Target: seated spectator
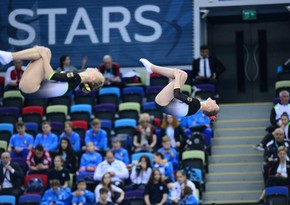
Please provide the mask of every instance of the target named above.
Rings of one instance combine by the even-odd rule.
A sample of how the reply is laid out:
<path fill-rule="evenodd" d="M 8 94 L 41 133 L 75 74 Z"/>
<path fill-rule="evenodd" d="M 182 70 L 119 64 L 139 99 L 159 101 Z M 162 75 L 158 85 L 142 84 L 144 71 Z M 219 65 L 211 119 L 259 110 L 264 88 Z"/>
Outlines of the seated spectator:
<path fill-rule="evenodd" d="M 127 169 L 125 164 L 122 161 L 118 160 L 115 159 L 114 154 L 111 150 L 108 150 L 106 153 L 106 159 L 98 165 L 96 170 L 94 174 L 94 180 L 100 181 L 105 173 L 110 173 L 111 178 L 112 176 L 111 180 L 115 185 L 119 186 L 123 184 L 123 181 L 129 177 L 129 173 Z"/>
<path fill-rule="evenodd" d="M 274 139 L 269 142 L 266 146 L 265 153 L 264 152 L 264 157 L 266 162 L 270 162 L 277 161 L 278 159 L 277 153 L 277 149 L 281 146 L 289 147 L 289 142 L 285 140 L 284 135 L 284 130 L 281 128 L 276 128 L 274 132 L 273 131 Z"/>
<path fill-rule="evenodd" d="M 27 162 L 29 169 L 29 174 L 47 174 L 47 172 L 49 168 L 51 163 L 51 159 L 50 155 L 48 151 L 44 150 L 43 146 L 39 144 L 39 145 L 36 146 L 34 150 L 32 148 L 29 152 L 27 158 Z"/>
<path fill-rule="evenodd" d="M 8 68 L 6 72 L 5 79 L 5 91 L 10 90 L 18 90 L 19 88 L 19 83 L 24 71 L 25 71 L 26 68 L 23 64 L 22 60 L 14 60 L 14 65 Z"/>
<path fill-rule="evenodd" d="M 82 201 L 84 197 L 84 201 L 83 205 L 90 205 L 94 203 L 95 199 L 94 193 L 88 190 L 87 189 L 86 181 L 83 179 L 77 181 L 77 190 L 72 193 L 73 198 L 72 199 L 72 203 L 74 203 L 74 201 Z"/>
<path fill-rule="evenodd" d="M 58 143 L 58 139 L 57 135 L 53 134 L 51 131 L 51 127 L 49 122 L 48 121 L 44 121 L 41 126 L 42 128 L 42 133 L 37 134 L 36 139 L 35 137 L 34 147 L 36 147 L 36 145 L 41 144 L 44 148 L 45 150 L 50 151 L 54 151 L 57 149 Z"/>
<path fill-rule="evenodd" d="M 92 129 L 87 130 L 86 133 L 85 138 L 85 142 L 86 146 L 89 142 L 92 142 L 94 145 L 95 151 L 99 152 L 103 157 L 104 155 L 104 154 L 107 149 L 107 134 L 105 130 L 101 129 L 101 123 L 99 119 L 94 119 L 92 122 Z M 83 151 L 85 148 L 86 147 L 83 147 Z"/>
<path fill-rule="evenodd" d="M 68 169 L 71 173 L 74 173 L 76 170 L 77 166 L 76 162 L 77 158 L 76 154 L 72 147 L 68 138 L 62 138 L 58 147 L 57 152 L 56 154 L 62 156 L 62 158 L 64 162 L 64 168 Z"/>
<path fill-rule="evenodd" d="M 112 62 L 112 57 L 109 55 L 105 55 L 103 58 L 103 65 L 102 63 L 99 67 L 99 71 L 104 75 L 105 79 L 104 87 L 105 86 L 121 87 L 120 86 L 121 79 L 120 76 L 120 65 Z"/>
<path fill-rule="evenodd" d="M 99 164 L 102 162 L 102 156 L 97 152 L 95 152 L 95 148 L 93 143 L 91 142 L 89 142 L 86 146 L 87 148 L 87 152 L 82 155 L 80 165 L 80 172 L 94 172 Z"/>
<path fill-rule="evenodd" d="M 77 68 L 72 65 L 71 66 L 71 61 L 70 56 L 66 55 L 62 56 L 60 58 L 60 67 L 56 69 L 58 70 L 55 71 L 60 72 L 77 72 L 78 70 Z"/>
<path fill-rule="evenodd" d="M 63 167 L 64 163 L 63 159 L 61 155 L 56 155 L 54 159 L 54 168 L 50 169 L 48 172 L 48 178 L 49 182 L 52 182 L 52 180 L 57 179 L 60 183 L 62 189 L 69 189 L 68 184 L 68 183 L 70 180 L 69 170 Z"/>
<path fill-rule="evenodd" d="M 213 136 L 213 131 L 211 127 L 211 123 L 210 118 L 203 113 L 202 110 L 200 110 L 194 114 L 189 116 L 181 117 L 180 122 L 181 127 L 185 130 L 188 129 L 189 129 L 193 132 L 198 131 L 210 138 Z"/>
<path fill-rule="evenodd" d="M 99 195 L 99 201 L 95 204 L 98 205 L 114 205 L 114 203 L 109 201 L 108 200 L 108 195 L 109 191 L 108 189 L 103 187 L 103 188 L 100 189 L 99 193 L 100 197 Z"/>
<path fill-rule="evenodd" d="M 173 187 L 171 191 L 171 200 L 172 204 L 178 204 L 179 201 L 184 199 L 181 198 L 183 190 L 186 188 L 184 187 L 189 187 L 191 191 L 191 195 L 194 197 L 196 202 L 198 202 L 198 201 L 195 196 L 195 194 L 196 188 L 194 183 L 187 179 L 186 173 L 182 170 L 178 170 L 180 171 L 177 171 L 176 176 L 177 181 L 173 183 Z M 186 196 L 187 195 L 189 194 L 187 192 Z M 187 196 L 188 199 L 189 196 Z"/>
<path fill-rule="evenodd" d="M 155 133 L 155 129 L 153 125 L 151 124 L 150 119 L 150 115 L 147 113 L 143 113 L 142 115 L 141 113 L 139 120 L 139 124 L 137 127 L 137 135 L 134 136 L 133 145 L 134 143 L 135 148 L 135 152 L 152 152 L 155 148 L 157 141 L 157 137 Z"/>
<path fill-rule="evenodd" d="M 289 141 L 289 136 L 290 138 L 289 133 L 290 132 L 289 125 L 290 127 L 289 121 L 289 117 L 287 113 L 285 112 L 281 115 L 281 119 L 282 125 L 281 123 L 281 128 L 285 129 L 284 130 L 285 139 Z"/>
<path fill-rule="evenodd" d="M 268 172 L 274 162 L 276 162 L 278 159 L 277 151 L 280 146 L 284 146 L 288 148 L 289 146 L 289 142 L 284 139 L 284 130 L 281 128 L 276 128 L 274 132 L 273 131 L 274 139 L 269 142 L 265 148 L 264 157 L 266 163 L 263 168 L 264 170 L 263 175 L 264 173 L 264 180 L 266 183 L 268 176 Z M 289 157 L 289 152 L 288 155 Z"/>
<path fill-rule="evenodd" d="M 165 136 L 165 135 L 169 137 L 171 141 L 171 146 L 176 149 L 182 148 L 181 147 L 182 143 L 182 141 L 186 139 L 185 135 L 181 126 L 180 126 L 178 121 L 176 117 L 171 115 L 169 115 L 167 114 L 163 120 L 161 126 L 161 136 Z"/>
<path fill-rule="evenodd" d="M 50 182 L 50 189 L 46 190 L 41 200 L 41 201 L 40 205 L 70 205 L 71 193 L 71 192 L 67 190 L 61 189 L 61 186 L 59 180 L 55 179 Z"/>
<path fill-rule="evenodd" d="M 121 147 L 121 143 L 120 139 L 116 138 L 114 138 L 112 142 L 112 146 L 113 146 L 111 150 L 112 150 L 116 159 L 121 161 L 125 163 L 127 166 L 129 163 L 129 155 L 127 150 Z"/>
<path fill-rule="evenodd" d="M 1 183 L 0 190 L 0 195 L 13 195 L 17 197 L 18 198 L 22 193 L 21 186 L 24 184 L 20 184 L 24 179 L 24 174 L 22 170 L 18 164 L 16 163 L 12 163 L 11 160 L 10 154 L 7 152 L 3 152 L 1 155 L 0 174 L 0 185 Z"/>
<path fill-rule="evenodd" d="M 162 181 L 162 175 L 159 169 L 154 169 L 152 172 L 148 182 L 145 188 L 144 195 L 144 200 L 146 205 L 158 204 L 163 205 L 166 203 L 168 196 L 169 191 L 166 184 L 163 182 Z"/>
<path fill-rule="evenodd" d="M 289 186 L 290 184 L 290 162 L 287 156 L 287 148 L 284 146 L 280 146 L 278 149 L 277 153 L 278 157 L 278 160 L 273 163 L 271 169 L 270 175 L 266 183 L 266 189 L 267 187 L 278 186 Z M 263 202 L 265 195 L 265 189 L 260 196 L 260 201 Z"/>
<path fill-rule="evenodd" d="M 60 140 L 65 137 L 66 138 L 68 138 L 72 147 L 73 147 L 74 151 L 79 152 L 80 150 L 80 138 L 79 134 L 73 131 L 73 127 L 71 121 L 66 121 L 64 124 L 64 132 L 59 136 Z"/>
<path fill-rule="evenodd" d="M 18 133 L 13 135 L 12 136 L 10 139 L 8 149 L 12 158 L 18 157 L 21 158 L 26 159 L 28 153 L 31 148 L 32 148 L 33 144 L 33 136 L 27 133 L 26 134 L 26 129 L 25 124 L 21 121 L 20 121 L 16 123 L 16 129 Z"/>
<path fill-rule="evenodd" d="M 95 190 L 95 196 L 96 202 L 99 202 L 100 200 L 100 189 L 103 188 L 107 188 L 108 190 L 108 192 L 107 201 L 112 202 L 119 204 L 122 204 L 123 201 L 125 196 L 125 192 L 120 188 L 113 184 L 111 180 L 111 174 L 109 173 L 107 173 L 102 176 L 101 181 L 96 187 Z"/>
<path fill-rule="evenodd" d="M 271 124 L 273 127 L 274 130 L 276 127 L 280 127 L 282 123 L 281 122 L 280 118 L 282 114 L 282 113 L 286 112 L 290 118 L 290 111 L 289 96 L 289 92 L 285 90 L 284 90 L 279 93 L 279 95 L 280 103 L 278 103 L 273 107 L 271 112 L 270 119 Z"/>
<path fill-rule="evenodd" d="M 124 188 L 125 191 L 135 190 L 140 189 L 138 190 L 143 190 L 145 189 L 145 185 L 147 184 L 151 174 L 152 170 L 152 168 L 150 160 L 148 156 L 144 155 L 142 156 L 141 156 L 137 164 L 132 167 L 132 169 L 130 177 L 132 184 Z"/>
<path fill-rule="evenodd" d="M 274 139 L 274 137 L 273 132 L 271 132 L 266 134 L 259 144 L 255 145 L 254 148 L 260 151 L 264 151 L 265 149 L 265 148 L 270 141 Z M 289 140 L 288 136 L 289 128 L 289 117 L 287 113 L 285 112 L 281 115 L 280 120 L 281 118 L 281 122 L 280 129 L 281 127 L 284 131 L 285 139 L 288 140 Z"/>
<path fill-rule="evenodd" d="M 154 153 L 154 159 L 153 157 L 154 165 L 154 169 L 159 169 L 161 174 L 162 174 L 162 181 L 168 184 L 174 181 L 173 169 L 172 164 L 165 159 L 164 158 L 163 154 L 159 152 L 155 152 L 157 153 Z"/>
<path fill-rule="evenodd" d="M 198 205 L 199 203 L 195 196 L 194 197 L 193 191 L 189 186 L 185 186 L 182 191 L 182 199 L 179 203 L 179 205 Z"/>
<path fill-rule="evenodd" d="M 174 170 L 177 170 L 178 168 L 178 156 L 176 150 L 173 148 L 171 146 L 172 141 L 171 140 L 168 136 L 164 136 L 162 139 L 162 148 L 159 148 L 157 152 L 162 153 L 165 159 L 169 162 L 171 162 L 174 168 Z"/>

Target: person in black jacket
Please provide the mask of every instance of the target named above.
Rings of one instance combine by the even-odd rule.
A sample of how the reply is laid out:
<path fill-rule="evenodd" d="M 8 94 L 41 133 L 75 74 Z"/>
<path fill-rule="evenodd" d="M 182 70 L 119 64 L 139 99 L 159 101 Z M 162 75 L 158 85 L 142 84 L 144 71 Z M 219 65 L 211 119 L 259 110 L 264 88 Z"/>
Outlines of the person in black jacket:
<path fill-rule="evenodd" d="M 225 66 L 214 56 L 210 55 L 208 46 L 203 44 L 200 48 L 200 58 L 194 59 L 192 63 L 192 75 L 193 85 L 199 84 L 202 83 L 211 83 L 215 85 L 216 88 L 217 86 L 217 82 L 218 78 L 222 72 L 223 73 L 226 69 Z"/>
<path fill-rule="evenodd" d="M 0 195 L 12 195 L 16 196 L 16 198 L 22 194 L 22 192 L 20 188 L 22 184 L 20 183 L 22 182 L 24 178 L 24 174 L 22 170 L 18 164 L 16 163 L 11 163 L 11 158 L 9 153 L 7 152 L 3 152 L 1 156 L 1 160 L 2 162 L 0 165 Z"/>
<path fill-rule="evenodd" d="M 290 185 L 290 162 L 287 156 L 287 148 L 284 146 L 280 146 L 278 149 L 277 153 L 278 157 L 278 160 L 273 163 L 269 171 L 270 175 L 266 183 L 266 189 L 267 187 L 278 186 L 285 186 Z M 260 201 L 262 202 L 264 199 L 265 193 L 265 189 L 260 196 Z"/>

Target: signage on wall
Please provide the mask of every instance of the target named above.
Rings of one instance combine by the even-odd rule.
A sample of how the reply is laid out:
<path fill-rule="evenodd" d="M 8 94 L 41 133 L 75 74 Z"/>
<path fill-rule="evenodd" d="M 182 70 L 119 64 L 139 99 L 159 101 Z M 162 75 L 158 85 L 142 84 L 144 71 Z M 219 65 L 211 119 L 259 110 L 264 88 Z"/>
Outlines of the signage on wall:
<path fill-rule="evenodd" d="M 53 54 L 52 61 L 57 66 L 60 55 L 69 55 L 72 60 L 72 64 L 79 65 L 83 56 L 88 56 L 88 64 L 92 66 L 98 66 L 102 61 L 102 57 L 106 54 L 110 54 L 114 60 L 123 66 L 140 66 L 138 59 L 144 57 L 149 59 L 156 64 L 181 65 L 189 64 L 192 60 L 192 41 L 193 37 L 192 8 L 192 1 L 184 0 L 171 0 L 167 1 L 157 0 L 137 1 L 133 0 L 121 1 L 114 0 L 110 1 L 101 0 L 97 1 L 88 0 L 78 1 L 66 1 L 52 0 L 48 1 L 40 0 L 2 0 L 0 11 L 0 49 L 14 51 L 30 47 L 34 45 L 41 45 L 50 47 Z"/>

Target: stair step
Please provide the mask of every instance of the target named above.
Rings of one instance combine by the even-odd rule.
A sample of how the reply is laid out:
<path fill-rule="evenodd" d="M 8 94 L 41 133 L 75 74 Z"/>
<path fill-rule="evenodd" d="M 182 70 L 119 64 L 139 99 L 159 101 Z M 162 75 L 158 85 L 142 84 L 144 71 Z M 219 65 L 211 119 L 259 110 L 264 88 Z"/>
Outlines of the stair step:
<path fill-rule="evenodd" d="M 250 135 L 246 136 L 226 136 L 220 137 L 222 136 L 217 136 L 212 139 L 212 147 L 215 148 L 216 146 L 223 145 L 239 145 L 244 144 L 251 145 L 255 145 L 259 143 L 263 137 L 263 135 L 258 135 L 252 136 L 254 135 Z"/>
<path fill-rule="evenodd" d="M 209 164 L 216 163 L 232 163 L 236 162 L 241 163 L 254 162 L 258 162 L 263 161 L 263 157 L 259 155 L 258 155 L 254 157 L 253 156 L 251 157 L 227 157 L 211 158 L 210 156 L 209 160 Z"/>
<path fill-rule="evenodd" d="M 265 127 L 263 127 L 266 123 L 269 123 L 269 119 L 245 119 L 241 120 L 226 120 L 223 122 L 218 121 L 215 126 L 216 129 L 230 128 L 234 127 L 238 127 L 239 129 L 249 127 L 253 127 L 253 122 L 255 123 L 255 127 L 262 127 L 265 129 Z"/>
<path fill-rule="evenodd" d="M 234 172 L 210 173 L 206 175 L 206 181 L 210 182 L 223 181 L 235 181 L 235 180 L 239 181 L 256 180 L 263 180 L 262 171 L 253 171 L 251 172 Z"/>
<path fill-rule="evenodd" d="M 215 202 L 216 203 L 218 201 L 227 201 L 231 200 L 238 201 L 249 200 L 258 201 L 258 199 L 262 191 L 263 190 L 258 190 L 254 189 L 252 190 L 246 189 L 248 190 L 243 190 L 225 191 L 207 191 L 203 193 L 203 198 L 206 203 L 208 203 L 211 201 Z"/>
<path fill-rule="evenodd" d="M 246 181 L 211 181 L 206 183 L 206 191 L 222 191 L 241 190 L 249 190 L 247 189 L 256 190 L 261 190 L 264 188 L 263 181 L 261 180 L 248 180 Z"/>
<path fill-rule="evenodd" d="M 257 135 L 262 137 L 262 135 L 263 137 L 266 133 L 265 129 L 267 125 L 264 125 L 266 126 L 262 129 L 248 130 L 229 130 L 227 129 L 221 130 L 217 132 L 215 132 L 215 137 L 219 137 L 236 136 L 242 136 L 240 135 L 247 136 L 257 136 Z"/>
<path fill-rule="evenodd" d="M 231 153 L 240 154 L 238 153 L 242 154 L 245 153 L 250 154 L 259 154 L 259 152 L 257 153 L 257 150 L 253 149 L 254 144 L 247 144 L 249 145 L 242 147 L 244 146 L 234 145 L 229 145 L 213 146 L 212 149 L 212 154 L 216 155 L 223 154 Z"/>
<path fill-rule="evenodd" d="M 239 172 L 242 170 L 246 172 L 253 172 L 258 170 L 262 170 L 263 163 L 262 161 L 260 162 L 243 162 L 225 163 L 215 163 L 209 164 L 209 173 L 213 173 L 228 172 Z"/>

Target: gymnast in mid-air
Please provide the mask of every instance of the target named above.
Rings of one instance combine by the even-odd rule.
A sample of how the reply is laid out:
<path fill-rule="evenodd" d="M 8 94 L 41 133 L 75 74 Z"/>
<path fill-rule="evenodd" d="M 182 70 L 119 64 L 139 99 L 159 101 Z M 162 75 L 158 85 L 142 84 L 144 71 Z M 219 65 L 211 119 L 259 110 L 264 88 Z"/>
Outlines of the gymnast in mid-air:
<path fill-rule="evenodd" d="M 23 74 L 19 83 L 19 89 L 22 95 L 26 98 L 49 98 L 61 96 L 73 90 L 80 85 L 83 91 L 87 93 L 93 90 L 96 90 L 103 86 L 105 80 L 102 74 L 95 68 L 88 68 L 84 71 L 79 73 L 74 72 L 62 73 L 55 73 L 50 64 L 51 57 L 51 53 L 50 49 L 45 47 L 39 46 L 35 46 L 31 48 L 16 52 L 12 52 L 0 51 L 0 63 L 4 65 L 9 63 L 14 60 L 31 60 Z"/>
<path fill-rule="evenodd" d="M 164 87 L 157 95 L 155 98 L 155 103 L 157 107 L 161 112 L 175 116 L 180 117 L 192 115 L 196 113 L 197 111 L 202 110 L 204 114 L 208 116 L 213 120 L 219 111 L 219 107 L 216 103 L 216 101 L 209 98 L 205 101 L 201 102 L 197 99 L 184 95 L 181 91 L 182 86 L 185 84 L 187 77 L 187 73 L 181 70 L 158 66 L 153 64 L 146 59 L 142 58 L 141 57 L 140 61 L 146 69 L 148 73 L 154 72 L 173 80 L 169 84 Z"/>

